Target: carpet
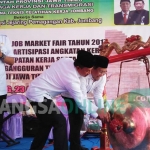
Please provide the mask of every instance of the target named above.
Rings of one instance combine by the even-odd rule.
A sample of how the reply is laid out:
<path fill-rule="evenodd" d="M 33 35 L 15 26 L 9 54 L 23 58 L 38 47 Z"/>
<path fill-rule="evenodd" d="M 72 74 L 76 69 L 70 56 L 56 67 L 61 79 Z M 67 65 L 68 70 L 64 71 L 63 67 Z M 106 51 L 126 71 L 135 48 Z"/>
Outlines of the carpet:
<path fill-rule="evenodd" d="M 28 137 L 23 137 L 25 138 L 17 139 L 16 140 L 16 141 L 20 141 L 20 143 L 16 145 L 9 147 L 5 147 L 8 145 L 5 142 L 1 141 L 0 142 L 0 150 L 4 150 L 2 149 L 7 150 L 29 150 L 31 143 L 33 139 L 34 138 Z M 81 145 L 85 147 L 89 148 L 89 150 L 91 150 L 91 148 L 96 146 L 100 147 L 100 141 L 98 136 L 92 135 L 84 135 L 81 139 Z M 43 150 L 54 150 L 53 148 L 53 144 L 48 144 L 49 141 L 47 141 Z M 69 143 L 68 141 L 68 145 L 69 147 Z"/>

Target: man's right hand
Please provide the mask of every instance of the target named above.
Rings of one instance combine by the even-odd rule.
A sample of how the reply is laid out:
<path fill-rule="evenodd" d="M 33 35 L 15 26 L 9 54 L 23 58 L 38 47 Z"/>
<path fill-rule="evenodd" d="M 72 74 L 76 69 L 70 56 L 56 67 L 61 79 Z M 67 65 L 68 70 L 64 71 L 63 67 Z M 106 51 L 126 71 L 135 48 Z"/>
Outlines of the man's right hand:
<path fill-rule="evenodd" d="M 110 121 L 110 116 L 109 112 L 107 112 L 105 108 L 101 108 L 103 109 L 98 109 L 97 111 L 98 115 L 98 119 L 99 119 L 104 123 L 106 123 Z"/>

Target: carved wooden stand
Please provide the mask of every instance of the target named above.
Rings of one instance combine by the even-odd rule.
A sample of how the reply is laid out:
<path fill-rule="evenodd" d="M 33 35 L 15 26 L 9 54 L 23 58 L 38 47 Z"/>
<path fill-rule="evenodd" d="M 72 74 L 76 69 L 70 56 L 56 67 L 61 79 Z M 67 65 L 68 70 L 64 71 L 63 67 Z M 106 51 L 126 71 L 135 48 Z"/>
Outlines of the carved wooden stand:
<path fill-rule="evenodd" d="M 100 148 L 96 147 L 94 147 L 90 150 L 114 150 L 110 148 L 110 144 L 109 139 L 107 133 L 107 127 L 105 123 L 102 124 L 102 129 L 101 130 L 102 132 L 100 134 Z"/>

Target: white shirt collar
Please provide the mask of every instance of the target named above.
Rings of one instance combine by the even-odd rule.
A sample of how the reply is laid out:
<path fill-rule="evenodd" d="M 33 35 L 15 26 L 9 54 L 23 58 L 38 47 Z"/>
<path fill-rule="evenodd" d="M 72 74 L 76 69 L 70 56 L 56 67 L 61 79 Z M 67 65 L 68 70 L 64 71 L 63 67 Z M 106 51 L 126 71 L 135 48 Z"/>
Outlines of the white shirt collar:
<path fill-rule="evenodd" d="M 122 11 L 122 15 L 123 15 L 126 13 Z M 127 15 L 129 15 L 129 10 L 126 14 Z"/>
<path fill-rule="evenodd" d="M 77 75 L 79 78 L 82 77 L 77 70 L 76 67 L 75 68 Z"/>
<path fill-rule="evenodd" d="M 95 82 L 95 81 L 90 73 L 87 77 L 88 78 L 89 78 Z"/>

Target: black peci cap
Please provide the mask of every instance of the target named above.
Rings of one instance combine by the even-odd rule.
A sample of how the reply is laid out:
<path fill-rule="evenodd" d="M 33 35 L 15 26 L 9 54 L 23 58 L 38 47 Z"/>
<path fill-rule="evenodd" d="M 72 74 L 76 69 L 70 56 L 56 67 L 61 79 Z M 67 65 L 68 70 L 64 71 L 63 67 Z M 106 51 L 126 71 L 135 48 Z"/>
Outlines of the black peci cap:
<path fill-rule="evenodd" d="M 108 67 L 109 59 L 106 57 L 98 55 L 94 55 L 94 67 L 108 68 L 106 67 Z"/>
<path fill-rule="evenodd" d="M 144 0 L 134 0 L 134 3 L 140 1 L 142 1 L 144 4 Z"/>
<path fill-rule="evenodd" d="M 83 50 L 79 50 L 77 53 L 77 57 L 76 61 L 81 65 L 84 67 L 91 68 L 93 67 L 94 56 L 89 52 Z"/>
<path fill-rule="evenodd" d="M 130 0 L 120 0 L 120 4 L 123 2 L 127 2 L 131 3 Z"/>

